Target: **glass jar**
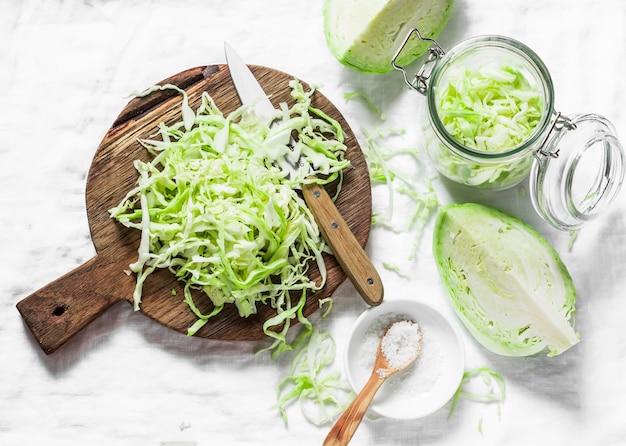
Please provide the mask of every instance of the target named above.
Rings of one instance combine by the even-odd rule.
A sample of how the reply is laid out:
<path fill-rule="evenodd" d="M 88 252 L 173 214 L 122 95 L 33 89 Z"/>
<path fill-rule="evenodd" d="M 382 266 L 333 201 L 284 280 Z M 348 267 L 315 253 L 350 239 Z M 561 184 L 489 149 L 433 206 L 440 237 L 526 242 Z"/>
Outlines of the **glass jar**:
<path fill-rule="evenodd" d="M 445 53 L 434 39 L 424 38 L 417 29 L 412 29 L 392 60 L 393 67 L 402 72 L 406 83 L 427 98 L 428 124 L 424 126 L 426 150 L 440 174 L 455 182 L 477 188 L 497 191 L 515 186 L 530 175 L 531 198 L 535 208 L 544 219 L 560 229 L 577 229 L 603 211 L 616 196 L 624 179 L 625 155 L 614 128 L 608 120 L 595 114 L 565 116 L 555 111 L 553 83 L 549 71 L 537 54 L 521 42 L 502 36 L 481 36 L 467 39 Z M 397 65 L 397 58 L 409 40 L 417 38 L 431 43 L 428 58 L 411 81 L 404 67 Z"/>

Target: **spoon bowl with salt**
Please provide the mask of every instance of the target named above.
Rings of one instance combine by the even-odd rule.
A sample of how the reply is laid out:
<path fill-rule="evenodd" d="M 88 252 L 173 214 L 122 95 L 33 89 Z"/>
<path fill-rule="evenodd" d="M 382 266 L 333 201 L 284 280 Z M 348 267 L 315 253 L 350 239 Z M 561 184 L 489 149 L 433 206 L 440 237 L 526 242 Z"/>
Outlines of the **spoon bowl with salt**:
<path fill-rule="evenodd" d="M 389 377 L 406 368 L 416 360 L 422 348 L 423 340 L 421 327 L 415 322 L 408 320 L 398 320 L 389 325 L 379 342 L 375 362 L 369 379 L 353 401 L 335 423 L 324 441 L 323 446 L 338 445 L 347 445 L 352 438 L 378 390 Z"/>

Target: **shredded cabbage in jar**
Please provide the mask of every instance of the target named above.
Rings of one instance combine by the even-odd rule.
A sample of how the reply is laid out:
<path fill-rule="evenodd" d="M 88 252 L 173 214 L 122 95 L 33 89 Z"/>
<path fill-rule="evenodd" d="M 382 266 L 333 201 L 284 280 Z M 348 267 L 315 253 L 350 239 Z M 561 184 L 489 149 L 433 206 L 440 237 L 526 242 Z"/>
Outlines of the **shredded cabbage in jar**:
<path fill-rule="evenodd" d="M 464 146 L 475 151 L 492 153 L 505 152 L 519 146 L 531 136 L 540 123 L 543 115 L 544 101 L 539 87 L 531 83 L 521 70 L 504 62 L 494 62 L 478 67 L 462 66 L 451 69 L 436 96 L 437 112 L 447 132 L 458 142 Z M 478 163 L 452 153 L 439 144 L 437 148 L 431 148 L 431 153 L 435 160 L 438 168 L 445 176 L 463 184 L 490 189 L 501 189 L 517 184 L 528 174 L 532 163 L 532 157 L 523 157 L 517 160 Z"/>
<path fill-rule="evenodd" d="M 504 64 L 498 65 L 493 63 L 477 68 L 466 66 L 456 68 L 448 75 L 446 83 L 438 95 L 437 112 L 448 133 L 465 146 L 479 151 L 492 152 L 500 152 L 520 145 L 530 136 L 541 120 L 543 105 L 542 97 L 537 87 L 532 85 L 519 69 Z"/>
<path fill-rule="evenodd" d="M 256 313 L 258 305 L 270 305 L 278 312 L 275 317 L 265 322 L 263 331 L 276 340 L 270 349 L 279 350 L 289 348 L 285 337 L 292 319 L 305 319 L 301 312 L 308 293 L 319 289 L 325 284 L 326 274 L 322 253 L 325 244 L 313 217 L 293 187 L 304 182 L 328 183 L 337 180 L 341 185 L 342 172 L 350 163 L 345 158 L 344 134 L 339 123 L 310 104 L 315 87 L 306 92 L 296 79 L 288 83 L 295 103 L 290 109 L 285 103 L 277 114 L 280 119 L 271 127 L 244 106 L 225 117 L 205 91 L 199 108 L 194 112 L 189 105 L 186 92 L 173 85 L 156 86 L 138 95 L 145 96 L 156 90 L 173 89 L 182 94 L 182 120 L 172 125 L 159 124 L 158 138 L 139 141 L 154 156 L 150 162 L 134 161 L 139 176 L 136 185 L 110 213 L 122 225 L 142 231 L 137 261 L 129 267 L 138 276 L 133 297 L 135 310 L 140 308 L 143 283 L 156 268 L 168 268 L 184 285 L 184 299 L 199 320 L 188 329 L 188 335 L 193 335 L 227 304 L 235 305 L 242 318 Z M 194 289 L 203 291 L 213 303 L 214 311 L 204 315 L 196 305 L 192 293 Z M 287 163 L 301 157 L 308 166 L 289 178 Z M 321 275 L 321 283 L 312 282 L 308 276 L 310 262 L 316 262 Z M 297 136 L 293 148 L 278 142 L 284 131 Z M 294 304 L 289 296 L 291 292 L 301 295 Z M 281 333 L 271 329 L 283 324 Z"/>

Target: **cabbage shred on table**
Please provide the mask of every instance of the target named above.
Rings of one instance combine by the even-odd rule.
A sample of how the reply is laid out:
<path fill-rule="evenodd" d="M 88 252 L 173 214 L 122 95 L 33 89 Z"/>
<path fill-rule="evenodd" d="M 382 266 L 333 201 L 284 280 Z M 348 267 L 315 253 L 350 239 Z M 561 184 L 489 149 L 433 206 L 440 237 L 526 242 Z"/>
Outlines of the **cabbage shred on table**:
<path fill-rule="evenodd" d="M 315 88 L 306 91 L 298 81 L 292 80 L 289 85 L 295 104 L 290 107 L 282 103 L 273 126 L 259 119 L 250 108 L 243 106 L 225 117 L 205 91 L 198 109 L 194 112 L 189 105 L 186 92 L 172 85 L 157 86 L 140 94 L 145 95 L 158 89 L 175 89 L 182 95 L 182 120 L 170 126 L 160 123 L 158 131 L 160 138 L 139 141 L 154 157 L 148 162 L 136 160 L 134 164 L 139 176 L 136 185 L 110 213 L 122 225 L 142 231 L 137 261 L 129 267 L 138 276 L 133 298 L 135 310 L 140 308 L 144 280 L 158 268 L 168 268 L 184 285 L 184 298 L 199 320 L 188 329 L 191 336 L 228 304 L 234 304 L 242 318 L 256 313 L 258 305 L 271 305 L 278 314 L 264 324 L 264 331 L 275 339 L 274 347 L 285 347 L 285 335 L 293 318 L 304 318 L 301 312 L 307 293 L 320 289 L 327 278 L 322 253 L 325 245 L 312 215 L 293 187 L 304 182 L 329 183 L 343 178 L 342 172 L 350 163 L 345 158 L 344 135 L 339 123 L 310 104 Z M 214 311 L 204 315 L 198 308 L 191 291 L 195 289 L 203 291 L 213 303 Z M 286 163 L 301 158 L 310 165 L 289 178 Z M 310 262 L 316 262 L 321 274 L 321 283 L 316 283 L 308 278 Z M 292 148 L 279 142 L 284 131 L 298 135 Z M 291 292 L 301 293 L 298 302 L 292 305 Z M 283 330 L 279 333 L 270 329 L 283 323 Z"/>

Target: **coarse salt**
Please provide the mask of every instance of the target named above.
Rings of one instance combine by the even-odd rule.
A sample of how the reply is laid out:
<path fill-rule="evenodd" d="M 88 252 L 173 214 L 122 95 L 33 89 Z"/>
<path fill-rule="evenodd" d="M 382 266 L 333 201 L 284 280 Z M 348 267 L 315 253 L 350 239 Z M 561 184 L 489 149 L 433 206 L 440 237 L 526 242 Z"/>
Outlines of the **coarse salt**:
<path fill-rule="evenodd" d="M 428 325 L 420 324 L 423 336 L 423 344 L 418 357 L 414 362 L 401 372 L 390 377 L 378 393 L 376 398 L 380 401 L 385 401 L 391 398 L 415 398 L 429 393 L 436 385 L 442 373 L 442 368 L 445 360 L 442 346 L 436 336 L 432 336 L 433 327 Z M 392 323 L 403 319 L 412 320 L 411 316 L 404 314 L 390 313 L 380 317 L 367 329 L 361 344 L 358 355 L 359 361 L 358 366 L 365 381 L 370 374 L 374 365 L 374 360 L 379 343 L 387 328 Z M 381 377 L 381 373 L 376 373 Z"/>
<path fill-rule="evenodd" d="M 422 334 L 419 325 L 413 321 L 405 320 L 395 322 L 391 325 L 381 340 L 381 349 L 384 356 L 391 367 L 395 369 L 399 369 L 405 366 L 418 355 L 422 338 Z"/>

